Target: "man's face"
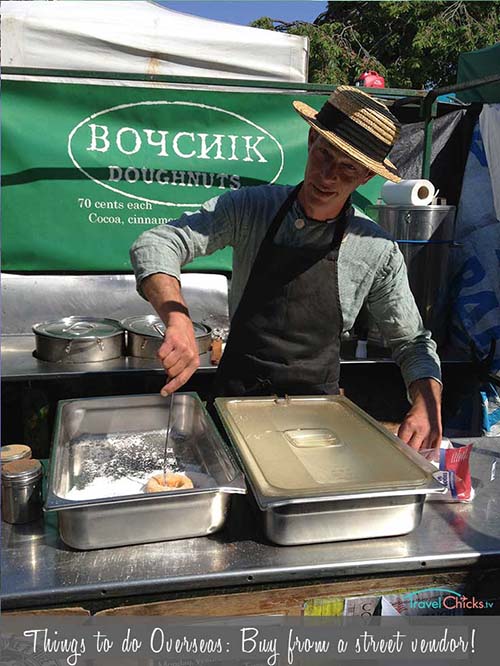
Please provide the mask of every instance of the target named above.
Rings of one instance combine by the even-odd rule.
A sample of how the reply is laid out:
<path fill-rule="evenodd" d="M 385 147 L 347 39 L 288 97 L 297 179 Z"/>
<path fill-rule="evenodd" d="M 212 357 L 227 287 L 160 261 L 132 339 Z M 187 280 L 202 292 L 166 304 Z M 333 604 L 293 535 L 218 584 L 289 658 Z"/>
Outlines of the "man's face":
<path fill-rule="evenodd" d="M 331 144 L 314 130 L 310 130 L 309 137 L 309 150 L 303 185 L 299 199 L 308 216 L 319 220 L 330 219 L 339 214 L 348 198 L 356 188 L 365 183 L 374 175 L 370 170 Z"/>

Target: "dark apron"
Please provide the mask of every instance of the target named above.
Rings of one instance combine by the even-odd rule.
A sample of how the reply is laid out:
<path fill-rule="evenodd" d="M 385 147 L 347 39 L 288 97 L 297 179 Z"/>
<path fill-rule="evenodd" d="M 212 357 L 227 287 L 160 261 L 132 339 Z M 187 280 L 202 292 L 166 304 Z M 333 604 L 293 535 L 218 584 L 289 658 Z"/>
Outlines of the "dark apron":
<path fill-rule="evenodd" d="M 340 340 L 343 323 L 339 296 L 337 264 L 339 249 L 347 223 L 347 206 L 334 224 L 334 233 L 331 245 L 323 250 L 276 246 L 274 240 L 279 227 L 293 204 L 301 185 L 298 185 L 279 209 L 262 242 L 240 302 L 232 321 L 229 337 L 213 383 L 212 399 L 219 396 L 300 395 L 336 394 L 339 390 L 340 356 Z"/>

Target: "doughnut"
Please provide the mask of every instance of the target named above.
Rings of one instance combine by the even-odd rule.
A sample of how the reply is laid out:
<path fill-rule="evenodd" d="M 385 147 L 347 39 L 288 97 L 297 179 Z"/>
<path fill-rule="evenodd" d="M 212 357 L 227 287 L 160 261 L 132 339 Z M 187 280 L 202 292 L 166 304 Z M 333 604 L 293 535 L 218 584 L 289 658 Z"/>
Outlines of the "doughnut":
<path fill-rule="evenodd" d="M 186 475 L 177 473 L 167 472 L 166 476 L 162 473 L 154 475 L 149 479 L 145 487 L 145 492 L 149 493 L 156 492 L 161 492 L 180 489 L 191 489 L 194 487 L 191 479 Z"/>

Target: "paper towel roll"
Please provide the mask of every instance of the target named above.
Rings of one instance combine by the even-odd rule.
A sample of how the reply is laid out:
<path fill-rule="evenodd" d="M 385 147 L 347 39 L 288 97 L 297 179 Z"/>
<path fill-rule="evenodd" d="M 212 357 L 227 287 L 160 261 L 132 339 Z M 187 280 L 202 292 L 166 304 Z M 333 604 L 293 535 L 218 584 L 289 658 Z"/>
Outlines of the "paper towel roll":
<path fill-rule="evenodd" d="M 429 205 L 432 201 L 435 194 L 435 189 L 433 185 L 430 181 L 421 179 L 422 180 L 404 180 L 398 183 L 388 181 L 382 186 L 381 196 L 385 203 L 392 205 L 407 205 L 422 206 Z"/>

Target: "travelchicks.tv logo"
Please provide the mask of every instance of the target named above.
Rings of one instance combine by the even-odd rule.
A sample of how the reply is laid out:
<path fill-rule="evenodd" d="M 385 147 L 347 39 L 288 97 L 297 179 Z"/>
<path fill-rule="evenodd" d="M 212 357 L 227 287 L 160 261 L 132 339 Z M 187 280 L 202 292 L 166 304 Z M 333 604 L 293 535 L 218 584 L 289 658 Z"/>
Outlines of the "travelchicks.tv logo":
<path fill-rule="evenodd" d="M 407 601 L 410 609 L 425 610 L 438 610 L 449 611 L 472 610 L 484 610 L 493 608 L 494 602 L 487 601 L 478 599 L 473 596 L 468 597 L 455 591 L 444 588 L 428 588 L 417 590 L 403 595 L 403 599 Z"/>

